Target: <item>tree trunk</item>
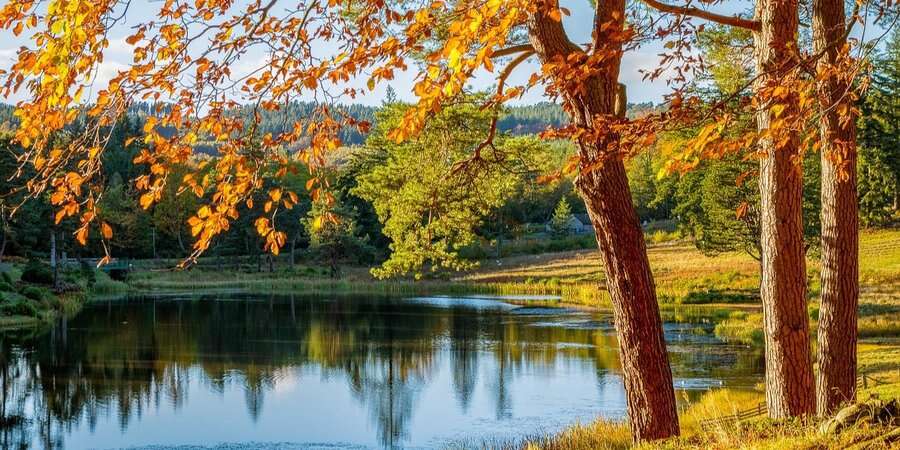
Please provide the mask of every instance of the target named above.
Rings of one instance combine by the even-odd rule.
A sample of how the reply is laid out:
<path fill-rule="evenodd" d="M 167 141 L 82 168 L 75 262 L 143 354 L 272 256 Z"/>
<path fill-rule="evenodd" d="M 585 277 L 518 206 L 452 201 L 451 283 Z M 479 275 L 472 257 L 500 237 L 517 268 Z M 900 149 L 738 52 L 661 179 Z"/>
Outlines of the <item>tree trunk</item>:
<path fill-rule="evenodd" d="M 670 437 L 678 434 L 678 422 L 673 385 L 653 279 L 646 253 L 644 238 L 632 202 L 624 164 L 618 160 L 610 160 L 599 170 L 579 177 L 577 184 L 594 227 L 605 270 L 607 285 L 613 308 L 629 410 L 629 417 L 635 441 Z"/>
<path fill-rule="evenodd" d="M 766 396 L 770 418 L 780 418 L 815 413 L 814 381 L 812 372 L 807 304 L 806 270 L 802 220 L 802 168 L 798 162 L 800 158 L 799 139 L 790 130 L 781 130 L 776 138 L 768 137 L 761 142 L 762 157 L 760 163 L 761 217 L 761 293 L 763 308 L 766 351 Z M 757 4 L 756 17 L 761 23 L 761 30 L 754 33 L 757 71 L 760 75 L 755 86 L 759 90 L 776 82 L 796 64 L 798 17 L 798 0 L 760 0 Z M 776 117 L 772 108 L 762 108 L 757 116 L 759 130 L 767 130 Z M 795 96 L 783 101 L 784 114 L 794 114 L 799 106 Z"/>
<path fill-rule="evenodd" d="M 840 110 L 849 111 L 852 100 L 848 83 L 833 75 L 818 80 L 818 96 L 822 113 L 821 122 L 821 230 L 822 244 L 821 267 L 821 288 L 822 292 L 818 330 L 818 344 L 817 405 L 819 415 L 827 415 L 835 411 L 842 404 L 856 399 L 856 357 L 858 292 L 858 220 L 856 131 L 855 117 L 842 117 Z M 821 54 L 818 66 L 820 73 L 829 73 L 827 68 L 836 66 L 846 42 L 844 0 L 813 0 L 813 18 L 814 54 Z"/>
<path fill-rule="evenodd" d="M 666 438 L 679 434 L 678 420 L 673 385 L 654 284 L 646 252 L 644 239 L 633 204 L 623 161 L 614 155 L 619 137 L 606 132 L 597 142 L 579 142 L 582 170 L 576 183 L 594 227 L 605 270 L 607 286 L 612 302 L 633 440 L 640 441 Z M 573 122 L 580 127 L 592 129 L 593 118 L 599 115 L 609 117 L 615 115 L 622 48 L 621 40 L 625 14 L 625 0 L 597 0 L 594 35 L 595 51 L 609 52 L 604 64 L 579 92 L 565 92 L 563 97 Z M 542 63 L 583 51 L 569 40 L 561 23 L 538 11 L 528 19 L 530 41 Z"/>

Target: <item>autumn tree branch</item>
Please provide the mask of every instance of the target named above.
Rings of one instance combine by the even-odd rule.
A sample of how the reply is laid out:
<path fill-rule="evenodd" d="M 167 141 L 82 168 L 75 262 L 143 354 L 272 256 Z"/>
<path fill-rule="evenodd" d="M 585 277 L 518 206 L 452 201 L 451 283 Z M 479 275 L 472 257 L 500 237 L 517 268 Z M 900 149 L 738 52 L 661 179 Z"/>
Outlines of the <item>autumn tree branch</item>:
<path fill-rule="evenodd" d="M 756 20 L 746 19 L 741 17 L 724 15 L 714 13 L 694 7 L 671 5 L 655 0 L 641 0 L 647 5 L 662 12 L 695 17 L 721 24 L 743 28 L 758 32 L 761 28 L 760 22 Z"/>
<path fill-rule="evenodd" d="M 464 169 L 474 162 L 478 162 L 482 160 L 481 152 L 489 146 L 493 147 L 493 143 L 496 136 L 499 116 L 499 110 L 495 109 L 491 119 L 488 134 L 485 140 L 478 144 L 474 150 L 473 155 L 469 158 L 456 164 L 452 172 L 456 173 Z M 498 77 L 497 98 L 502 97 L 505 85 L 508 78 L 516 67 L 536 53 L 530 45 L 520 46 L 525 47 L 518 51 L 519 55 L 506 65 Z M 497 56 L 497 51 L 492 55 Z"/>
<path fill-rule="evenodd" d="M 530 44 L 520 44 L 496 50 L 490 55 L 493 57 L 502 57 L 524 52 L 529 52 L 533 53 L 535 48 Z"/>

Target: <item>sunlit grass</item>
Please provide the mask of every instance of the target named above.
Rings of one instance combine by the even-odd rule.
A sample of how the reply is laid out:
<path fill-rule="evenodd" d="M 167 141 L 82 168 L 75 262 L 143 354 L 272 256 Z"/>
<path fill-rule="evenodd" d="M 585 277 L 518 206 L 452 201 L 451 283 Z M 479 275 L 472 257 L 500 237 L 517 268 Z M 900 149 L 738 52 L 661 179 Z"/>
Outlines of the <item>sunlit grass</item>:
<path fill-rule="evenodd" d="M 813 418 L 776 421 L 761 416 L 738 423 L 726 422 L 704 428 L 699 424 L 705 419 L 728 416 L 753 407 L 766 400 L 762 391 L 739 391 L 723 389 L 711 391 L 680 413 L 681 437 L 645 444 L 635 447 L 641 449 L 782 449 L 790 448 L 819 449 L 844 449 L 858 444 L 867 449 L 882 449 L 893 448 L 900 436 L 900 428 L 887 426 L 863 424 L 852 426 L 835 435 L 824 435 L 819 432 L 820 419 Z M 555 434 L 526 439 L 520 443 L 479 447 L 484 448 L 504 448 L 528 450 L 549 449 L 616 449 L 633 448 L 627 423 L 600 419 L 590 424 L 577 424 Z M 889 391 L 877 388 L 869 388 L 860 393 L 860 398 L 864 400 L 873 395 L 878 395 L 882 398 L 897 398 L 885 396 Z M 882 347 L 861 348 L 861 352 L 868 357 L 880 353 Z"/>
<path fill-rule="evenodd" d="M 585 250 L 538 255 L 528 255 L 482 261 L 480 268 L 451 279 L 416 281 L 381 281 L 373 279 L 365 267 L 343 267 L 341 279 L 336 281 L 329 280 L 325 269 L 309 266 L 297 266 L 292 269 L 248 273 L 226 270 L 206 268 L 189 271 L 138 271 L 130 281 L 131 286 L 146 289 L 201 289 L 220 288 L 262 290 L 309 290 L 316 292 L 337 290 L 350 292 L 459 294 L 470 293 L 549 295 L 561 296 L 564 302 L 603 306 L 608 304 L 608 294 L 605 290 L 602 262 L 597 251 Z M 731 253 L 714 256 L 704 255 L 689 243 L 679 242 L 649 246 L 648 252 L 660 302 L 664 304 L 758 304 L 759 262 L 745 253 Z M 861 235 L 860 277 L 862 281 L 862 304 L 883 305 L 879 314 L 861 318 L 860 325 L 862 335 L 900 334 L 900 300 L 896 299 L 900 284 L 900 231 L 864 231 Z M 810 296 L 813 301 L 818 294 L 818 260 L 812 255 L 809 259 Z"/>

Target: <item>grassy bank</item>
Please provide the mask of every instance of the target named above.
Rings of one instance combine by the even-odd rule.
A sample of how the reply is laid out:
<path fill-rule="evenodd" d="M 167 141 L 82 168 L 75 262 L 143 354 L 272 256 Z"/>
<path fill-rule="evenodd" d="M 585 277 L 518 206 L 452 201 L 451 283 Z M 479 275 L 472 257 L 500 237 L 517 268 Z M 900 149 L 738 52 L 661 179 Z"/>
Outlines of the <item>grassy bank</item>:
<path fill-rule="evenodd" d="M 62 292 L 52 291 L 53 275 L 49 267 L 34 261 L 24 264 L 8 265 L 5 271 L 0 272 L 0 331 L 9 331 L 21 329 L 39 329 L 53 323 L 61 316 L 74 316 L 89 298 L 99 295 L 125 292 L 130 288 L 124 283 L 112 280 L 105 274 L 92 268 L 81 268 L 64 270 L 60 274 Z"/>
<path fill-rule="evenodd" d="M 837 435 L 824 435 L 819 433 L 819 420 L 776 422 L 762 417 L 738 425 L 722 426 L 705 430 L 699 426 L 700 420 L 729 415 L 765 400 L 763 391 L 746 392 L 712 391 L 680 413 L 682 437 L 642 448 L 692 449 L 697 448 L 741 448 L 764 449 L 799 448 L 895 448 L 900 442 L 900 428 L 880 425 L 859 425 L 850 427 Z M 860 389 L 859 399 L 879 398 L 884 399 L 900 398 L 900 233 L 894 231 L 864 232 L 861 238 L 860 277 L 862 282 L 859 327 L 862 340 L 858 347 L 859 374 L 879 380 Z M 593 423 L 573 426 L 557 434 L 538 437 L 525 442 L 506 444 L 510 448 L 547 449 L 618 449 L 631 448 L 630 434 L 626 424 L 601 420 Z M 716 326 L 716 334 L 733 342 L 750 345 L 762 345 L 761 314 L 752 310 L 733 312 Z M 811 259 L 809 272 L 812 298 L 817 294 L 818 264 Z M 813 328 L 819 310 L 814 300 L 809 307 Z M 666 263 L 656 254 L 655 273 L 659 273 L 660 263 Z M 718 288 L 715 277 L 707 277 L 713 290 Z M 752 279 L 753 273 L 740 272 L 742 279 Z"/>
<path fill-rule="evenodd" d="M 679 413 L 682 437 L 637 447 L 647 449 L 780 449 L 786 448 L 821 449 L 855 448 L 878 449 L 895 448 L 900 440 L 900 427 L 865 423 L 851 426 L 837 434 L 822 434 L 819 428 L 822 421 L 818 419 L 775 421 L 762 416 L 739 423 L 721 424 L 704 429 L 700 424 L 705 419 L 729 416 L 765 401 L 764 391 L 734 391 L 723 389 L 711 391 Z M 633 447 L 627 423 L 599 420 L 588 424 L 578 424 L 555 434 L 540 436 L 521 442 L 501 443 L 493 447 L 500 448 L 538 450 L 625 449 Z M 900 398 L 900 339 L 891 338 L 859 344 L 859 373 L 878 380 L 879 384 L 871 383 L 860 390 L 858 397 L 862 402 L 873 398 L 888 399 Z"/>
<path fill-rule="evenodd" d="M 203 289 L 292 290 L 430 294 L 461 294 L 465 293 L 551 295 L 560 296 L 565 302 L 597 306 L 608 305 L 608 295 L 605 290 L 602 264 L 598 253 L 592 249 L 536 255 L 529 255 L 483 260 L 479 268 L 446 280 L 406 281 L 381 281 L 373 279 L 365 267 L 346 267 L 340 280 L 334 281 L 327 278 L 325 269 L 306 266 L 278 267 L 272 272 L 244 272 L 228 270 L 229 264 L 224 264 L 224 270 L 211 267 L 197 268 L 190 271 L 140 270 L 130 278 L 129 283 L 139 289 Z M 704 255 L 689 243 L 677 242 L 649 246 L 648 252 L 660 302 L 664 304 L 756 304 L 758 300 L 759 262 L 744 253 L 732 253 L 715 256 Z M 868 231 L 861 234 L 860 273 L 864 293 L 873 305 L 878 305 L 881 297 L 893 295 L 896 285 L 900 285 L 900 231 Z M 818 287 L 818 260 L 811 254 L 809 262 L 810 294 L 815 297 Z M 887 311 L 881 310 L 877 314 L 883 316 Z"/>

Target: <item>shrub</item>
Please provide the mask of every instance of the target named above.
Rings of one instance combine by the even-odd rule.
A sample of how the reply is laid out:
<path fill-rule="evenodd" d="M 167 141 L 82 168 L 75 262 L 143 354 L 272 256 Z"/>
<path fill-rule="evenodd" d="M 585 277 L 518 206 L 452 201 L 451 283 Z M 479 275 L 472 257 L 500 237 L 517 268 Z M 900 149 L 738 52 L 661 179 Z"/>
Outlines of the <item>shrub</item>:
<path fill-rule="evenodd" d="M 22 281 L 34 284 L 53 285 L 53 273 L 50 266 L 34 259 L 28 261 L 22 273 L 21 278 Z"/>
<path fill-rule="evenodd" d="M 11 285 L 15 283 L 14 282 L 12 278 L 12 275 L 7 271 L 2 271 L 4 272 L 0 272 L 0 279 L 4 282 Z"/>
<path fill-rule="evenodd" d="M 15 292 L 13 285 L 5 281 L 0 281 L 0 292 Z"/>
<path fill-rule="evenodd" d="M 10 316 L 13 315 L 17 315 L 33 317 L 37 317 L 39 314 L 39 309 L 34 302 L 17 294 L 11 293 L 2 293 L 3 302 L 0 305 L 0 315 Z"/>
<path fill-rule="evenodd" d="M 681 233 L 676 230 L 674 231 L 667 231 L 660 229 L 658 229 L 651 234 L 650 234 L 648 239 L 651 243 L 655 244 L 659 244 L 667 242 L 675 241 L 681 239 Z"/>
<path fill-rule="evenodd" d="M 38 287 L 34 286 L 25 286 L 20 292 L 20 294 L 30 299 L 37 301 L 43 301 L 45 297 L 44 290 Z"/>

